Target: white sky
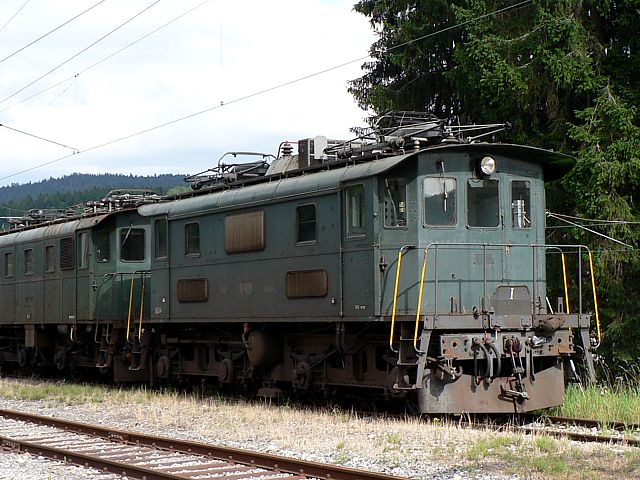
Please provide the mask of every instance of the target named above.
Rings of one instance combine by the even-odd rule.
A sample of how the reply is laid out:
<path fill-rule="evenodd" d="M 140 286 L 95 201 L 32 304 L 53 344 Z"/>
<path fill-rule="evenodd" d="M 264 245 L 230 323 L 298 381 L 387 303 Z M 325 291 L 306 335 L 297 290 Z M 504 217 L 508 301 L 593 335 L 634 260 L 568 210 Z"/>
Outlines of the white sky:
<path fill-rule="evenodd" d="M 233 1 L 213 0 L 112 58 L 72 79 L 77 73 L 202 2 L 204 0 L 163 0 L 99 43 L 27 89 L 0 104 L 0 124 L 83 150 L 224 103 L 223 107 L 140 136 L 74 156 L 29 172 L 9 177 L 18 172 L 70 154 L 72 150 L 0 128 L 0 185 L 33 181 L 79 172 L 86 173 L 196 173 L 214 165 L 223 152 L 237 150 L 260 151 L 275 154 L 280 141 L 325 135 L 331 138 L 350 138 L 349 127 L 362 125 L 365 115 L 346 91 L 347 81 L 361 76 L 361 61 L 262 95 L 230 104 L 236 99 L 367 55 L 374 38 L 365 17 L 352 11 L 354 0 L 263 0 Z M 155 1 L 153 0 L 108 0 L 29 48 L 0 63 L 0 100 L 5 99 L 74 55 Z M 93 5 L 99 0 L 31 0 L 0 33 L 0 60 Z M 26 0 L 1 0 L 0 5 L 0 29 L 16 13 Z M 18 102 L 68 78 L 64 83 L 26 102 Z"/>

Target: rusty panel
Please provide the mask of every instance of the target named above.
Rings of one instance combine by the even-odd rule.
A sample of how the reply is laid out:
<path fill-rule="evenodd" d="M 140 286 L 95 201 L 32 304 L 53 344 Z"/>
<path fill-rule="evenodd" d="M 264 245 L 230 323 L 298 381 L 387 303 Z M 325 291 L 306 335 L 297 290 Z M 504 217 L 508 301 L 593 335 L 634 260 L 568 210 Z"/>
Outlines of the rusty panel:
<path fill-rule="evenodd" d="M 290 298 L 317 297 L 322 297 L 327 295 L 328 291 L 328 278 L 326 270 L 311 270 L 307 271 L 295 271 L 287 272 L 286 277 L 286 295 Z"/>
<path fill-rule="evenodd" d="M 192 279 L 180 279 L 177 283 L 177 293 L 179 302 L 204 302 L 208 301 L 208 278 L 194 278 Z"/>
<path fill-rule="evenodd" d="M 225 252 L 232 253 L 261 250 L 264 248 L 265 239 L 264 218 L 264 211 L 255 211 L 251 212 L 225 216 Z"/>

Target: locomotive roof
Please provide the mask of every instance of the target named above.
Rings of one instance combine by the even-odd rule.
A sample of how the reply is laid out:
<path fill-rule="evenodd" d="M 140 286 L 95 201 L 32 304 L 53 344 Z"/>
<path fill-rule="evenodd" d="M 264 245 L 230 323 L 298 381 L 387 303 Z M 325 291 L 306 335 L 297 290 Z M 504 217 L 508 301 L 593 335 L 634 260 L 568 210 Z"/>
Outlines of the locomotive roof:
<path fill-rule="evenodd" d="M 39 240 L 44 238 L 71 235 L 77 230 L 89 228 L 98 224 L 111 214 L 102 214 L 78 219 L 63 221 L 22 230 L 13 231 L 0 235 L 0 247 L 19 243 Z"/>
<path fill-rule="evenodd" d="M 511 156 L 542 165 L 545 179 L 549 181 L 559 178 L 570 170 L 576 162 L 573 157 L 560 153 L 533 147 L 512 144 L 486 143 L 442 143 L 425 149 L 406 154 L 380 158 L 362 163 L 348 164 L 342 168 L 317 171 L 313 173 L 301 170 L 263 177 L 259 181 L 242 188 L 233 188 L 233 184 L 224 188 L 174 201 L 143 205 L 137 209 L 142 216 L 164 215 L 176 217 L 202 211 L 208 211 L 227 207 L 248 207 L 269 201 L 304 194 L 318 194 L 335 190 L 344 182 L 380 175 L 405 162 L 409 159 L 425 153 L 446 152 L 467 152 Z"/>

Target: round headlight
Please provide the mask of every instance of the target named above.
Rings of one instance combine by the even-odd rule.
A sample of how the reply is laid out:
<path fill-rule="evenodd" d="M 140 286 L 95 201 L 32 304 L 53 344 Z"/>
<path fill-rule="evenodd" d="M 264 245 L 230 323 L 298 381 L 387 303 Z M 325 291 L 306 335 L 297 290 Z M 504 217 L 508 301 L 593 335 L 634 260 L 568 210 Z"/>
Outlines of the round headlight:
<path fill-rule="evenodd" d="M 495 159 L 489 156 L 486 156 L 481 159 L 480 164 L 480 169 L 482 173 L 488 176 L 494 173 L 496 168 L 496 163 Z"/>

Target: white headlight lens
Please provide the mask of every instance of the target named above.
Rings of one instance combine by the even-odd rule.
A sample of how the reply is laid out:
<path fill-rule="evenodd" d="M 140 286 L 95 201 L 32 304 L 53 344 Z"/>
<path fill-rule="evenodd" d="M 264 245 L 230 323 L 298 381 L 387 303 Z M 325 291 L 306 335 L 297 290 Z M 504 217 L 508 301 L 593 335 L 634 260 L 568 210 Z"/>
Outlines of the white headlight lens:
<path fill-rule="evenodd" d="M 495 159 L 489 156 L 488 156 L 481 158 L 480 165 L 480 169 L 484 175 L 490 175 L 494 173 L 496 167 L 496 163 Z"/>

